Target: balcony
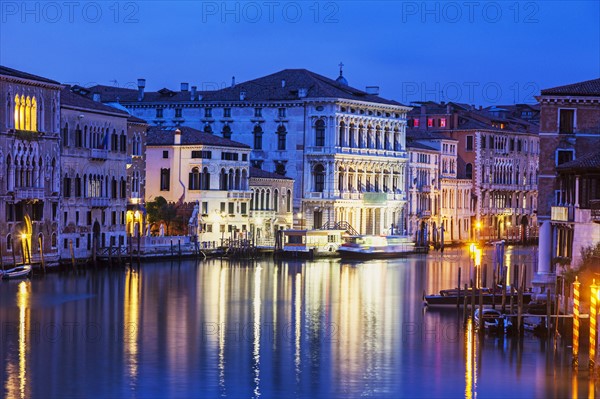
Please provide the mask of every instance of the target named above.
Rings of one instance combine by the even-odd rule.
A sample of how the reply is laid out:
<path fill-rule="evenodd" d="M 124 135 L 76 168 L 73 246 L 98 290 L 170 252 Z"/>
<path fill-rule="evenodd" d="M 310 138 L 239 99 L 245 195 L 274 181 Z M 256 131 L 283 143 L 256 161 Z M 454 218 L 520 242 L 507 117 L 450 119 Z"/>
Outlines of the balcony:
<path fill-rule="evenodd" d="M 43 199 L 44 195 L 44 188 L 34 188 L 28 187 L 30 188 L 15 188 L 15 200 L 24 200 Z"/>
<path fill-rule="evenodd" d="M 107 160 L 108 158 L 108 150 L 104 149 L 93 149 L 95 148 L 91 149 L 91 153 L 90 158 L 94 160 Z"/>
<path fill-rule="evenodd" d="M 89 198 L 90 206 L 93 208 L 105 208 L 109 206 L 109 198 L 99 197 L 92 197 L 94 198 Z"/>
<path fill-rule="evenodd" d="M 561 222 L 574 222 L 574 207 L 570 206 L 551 206 L 551 220 Z"/>
<path fill-rule="evenodd" d="M 252 197 L 252 192 L 248 191 L 228 191 L 227 194 L 227 198 L 230 199 L 251 199 Z"/>
<path fill-rule="evenodd" d="M 420 191 L 424 193 L 430 193 L 431 191 L 431 186 L 429 185 L 424 185 L 422 186 Z"/>
<path fill-rule="evenodd" d="M 431 211 L 429 210 L 424 210 L 420 212 L 420 217 L 423 218 L 430 218 L 431 216 Z"/>

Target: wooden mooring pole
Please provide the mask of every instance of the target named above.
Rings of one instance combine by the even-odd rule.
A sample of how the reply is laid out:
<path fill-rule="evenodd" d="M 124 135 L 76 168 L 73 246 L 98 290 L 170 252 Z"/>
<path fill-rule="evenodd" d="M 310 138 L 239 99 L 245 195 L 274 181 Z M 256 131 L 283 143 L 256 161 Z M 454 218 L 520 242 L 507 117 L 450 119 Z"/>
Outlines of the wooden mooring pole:
<path fill-rule="evenodd" d="M 71 238 L 69 241 L 70 252 L 72 264 L 72 268 L 75 269 L 76 267 L 74 253 L 73 246 L 73 242 Z"/>
<path fill-rule="evenodd" d="M 43 251 L 43 240 L 41 236 L 39 236 L 38 239 L 39 247 L 39 251 L 41 263 L 41 266 L 44 273 L 46 271 L 45 267 L 45 263 Z M 1 258 L 1 253 L 0 256 Z"/>
<path fill-rule="evenodd" d="M 579 313 L 580 299 L 579 295 L 581 283 L 578 281 L 578 277 L 576 275 L 576 279 L 573 285 L 573 323 L 572 362 L 572 366 L 574 369 L 578 369 L 579 361 L 579 334 L 580 326 Z"/>

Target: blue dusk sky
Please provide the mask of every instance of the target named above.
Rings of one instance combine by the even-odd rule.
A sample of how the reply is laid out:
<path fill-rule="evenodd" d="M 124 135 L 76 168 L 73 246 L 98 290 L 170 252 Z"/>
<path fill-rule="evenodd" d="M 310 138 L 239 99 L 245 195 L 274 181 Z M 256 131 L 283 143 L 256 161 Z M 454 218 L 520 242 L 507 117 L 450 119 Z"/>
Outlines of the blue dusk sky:
<path fill-rule="evenodd" d="M 412 100 L 455 101 L 481 105 L 532 102 L 541 89 L 600 77 L 600 1 L 368 1 L 184 1 L 180 2 L 144 1 L 0 1 L 0 64 L 67 83 L 84 85 L 103 84 L 134 88 L 137 78 L 147 78 L 147 91 L 166 87 L 178 90 L 181 81 L 208 90 L 230 85 L 233 75 L 238 83 L 288 68 L 305 68 L 332 78 L 338 77 L 340 61 L 344 63 L 344 75 L 352 86 L 363 89 L 369 85 L 381 86 L 381 96 L 409 104 Z"/>

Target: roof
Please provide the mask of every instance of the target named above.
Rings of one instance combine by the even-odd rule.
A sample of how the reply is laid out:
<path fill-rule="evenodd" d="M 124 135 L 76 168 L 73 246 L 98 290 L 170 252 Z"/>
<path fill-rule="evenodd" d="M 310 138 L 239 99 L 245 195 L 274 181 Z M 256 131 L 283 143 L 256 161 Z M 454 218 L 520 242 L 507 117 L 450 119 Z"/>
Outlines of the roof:
<path fill-rule="evenodd" d="M 436 140 L 457 141 L 459 140 L 447 136 L 449 130 L 434 131 L 410 130 L 407 129 L 406 137 L 407 141 L 418 140 Z M 445 134 L 441 132 L 447 132 Z"/>
<path fill-rule="evenodd" d="M 262 101 L 296 101 L 300 99 L 299 94 L 299 89 L 306 89 L 306 98 L 335 98 L 378 103 L 387 105 L 404 106 L 400 103 L 380 97 L 338 82 L 334 80 L 305 69 L 286 69 L 275 73 L 218 90 L 210 91 L 197 91 L 198 95 L 202 96 L 202 100 L 195 100 L 205 102 L 218 101 L 249 101 L 253 102 Z M 89 96 L 94 92 L 99 93 L 103 101 L 138 102 L 138 90 L 101 85 L 97 85 L 87 88 Z M 191 91 L 173 91 L 165 88 L 155 92 L 145 91 L 142 102 L 191 102 Z M 240 100 L 240 92 L 245 92 L 245 100 Z"/>
<path fill-rule="evenodd" d="M 130 115 L 127 120 L 127 121 L 131 123 L 148 124 L 148 123 L 146 120 Z"/>
<path fill-rule="evenodd" d="M 259 178 L 274 179 L 278 179 L 293 180 L 292 178 L 275 173 L 266 171 L 263 170 L 255 167 L 250 167 L 250 178 Z"/>
<path fill-rule="evenodd" d="M 439 150 L 435 148 L 422 143 L 420 142 L 415 141 L 411 142 L 407 142 L 406 147 L 408 148 L 412 148 L 420 150 L 436 151 L 440 151 Z"/>
<path fill-rule="evenodd" d="M 187 126 L 171 127 L 153 126 L 149 128 L 147 135 L 147 146 L 157 146 L 174 145 L 174 136 L 177 129 L 181 132 L 181 145 L 205 145 L 229 147 L 251 149 L 248 145 L 200 131 Z"/>
<path fill-rule="evenodd" d="M 572 170 L 595 169 L 600 171 L 600 152 L 595 152 L 590 154 L 583 156 L 579 158 L 565 163 L 558 166 L 557 170 L 561 171 Z"/>
<path fill-rule="evenodd" d="M 563 95 L 586 96 L 600 96 L 600 78 L 597 79 L 589 80 L 557 87 L 542 90 L 540 95 Z"/>
<path fill-rule="evenodd" d="M 128 113 L 119 109 L 106 105 L 101 102 L 92 100 L 79 94 L 73 93 L 69 87 L 66 87 L 61 90 L 61 106 L 68 106 L 87 109 L 92 111 L 105 112 L 116 114 L 123 116 L 129 117 Z"/>
<path fill-rule="evenodd" d="M 33 80 L 54 84 L 60 85 L 60 83 L 56 81 L 47 78 L 32 74 L 24 72 L 14 69 L 3 66 L 0 65 L 0 75 L 4 75 L 11 76 L 24 79 Z"/>

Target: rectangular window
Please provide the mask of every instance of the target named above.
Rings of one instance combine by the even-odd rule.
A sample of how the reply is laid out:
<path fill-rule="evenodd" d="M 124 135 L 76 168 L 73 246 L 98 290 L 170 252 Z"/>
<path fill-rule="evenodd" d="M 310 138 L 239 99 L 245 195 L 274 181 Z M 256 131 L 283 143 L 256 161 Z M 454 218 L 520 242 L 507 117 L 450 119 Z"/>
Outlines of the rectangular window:
<path fill-rule="evenodd" d="M 220 212 L 223 213 L 225 212 L 226 208 L 226 204 L 225 202 L 221 202 L 220 205 Z"/>
<path fill-rule="evenodd" d="M 573 109 L 559 109 L 559 133 L 564 134 L 571 134 L 574 132 L 575 110 Z"/>
<path fill-rule="evenodd" d="M 116 215 L 116 211 L 112 211 L 111 214 L 111 223 L 113 226 L 117 224 Z"/>
<path fill-rule="evenodd" d="M 255 108 L 255 112 L 254 116 L 257 118 L 263 117 L 262 116 L 262 108 Z"/>
<path fill-rule="evenodd" d="M 162 156 L 163 159 L 167 159 L 169 158 L 169 154 L 168 150 L 164 150 Z"/>
<path fill-rule="evenodd" d="M 414 127 L 419 127 L 420 124 L 420 120 L 418 118 L 414 118 L 416 119 L 413 119 L 414 125 Z"/>
<path fill-rule="evenodd" d="M 224 108 L 223 113 L 224 118 L 230 118 L 231 116 L 231 108 Z"/>
<path fill-rule="evenodd" d="M 286 116 L 286 108 L 279 108 L 278 110 L 278 114 L 279 118 L 285 118 Z"/>
<path fill-rule="evenodd" d="M 428 118 L 427 121 L 427 126 L 429 127 L 433 127 L 434 125 L 434 119 L 432 118 Z"/>
<path fill-rule="evenodd" d="M 163 191 L 169 191 L 170 189 L 170 169 L 166 168 L 162 168 L 164 169 L 161 169 L 160 180 L 160 190 Z"/>
<path fill-rule="evenodd" d="M 163 109 L 161 108 L 157 108 L 156 111 L 156 118 L 163 118 Z"/>
<path fill-rule="evenodd" d="M 241 213 L 242 215 L 246 215 L 247 213 L 247 204 L 245 203 L 241 203 Z"/>
<path fill-rule="evenodd" d="M 469 151 L 473 151 L 473 136 L 469 135 L 467 136 L 466 137 L 466 150 Z"/>
<path fill-rule="evenodd" d="M 446 118 L 441 118 L 439 122 L 440 122 L 440 127 L 446 127 Z"/>
<path fill-rule="evenodd" d="M 87 213 L 87 225 L 90 226 L 92 225 L 92 213 L 93 212 L 89 211 Z"/>
<path fill-rule="evenodd" d="M 278 150 L 285 150 L 286 148 L 286 132 L 279 132 L 278 135 Z"/>
<path fill-rule="evenodd" d="M 194 158 L 199 159 L 197 158 L 206 159 L 212 159 L 212 152 L 210 151 L 199 151 L 195 150 L 197 151 L 191 151 L 191 158 Z"/>
<path fill-rule="evenodd" d="M 207 215 L 208 213 L 208 202 L 202 202 L 202 209 L 201 211 L 203 215 Z"/>
<path fill-rule="evenodd" d="M 572 150 L 557 150 L 556 153 L 556 166 L 572 161 L 574 158 L 574 151 Z"/>
<path fill-rule="evenodd" d="M 231 202 L 229 202 L 228 205 L 228 211 L 230 215 L 233 215 L 235 212 L 235 203 Z"/>
<path fill-rule="evenodd" d="M 75 216 L 75 221 L 76 225 L 79 225 L 79 211 L 76 211 L 75 215 L 76 217 Z"/>
<path fill-rule="evenodd" d="M 205 108 L 205 118 L 211 118 L 212 116 L 212 108 Z"/>
<path fill-rule="evenodd" d="M 221 155 L 222 155 L 221 159 L 223 160 L 227 160 L 238 161 L 239 157 L 238 153 L 226 152 L 222 152 Z"/>
<path fill-rule="evenodd" d="M 175 118 L 182 118 L 182 109 L 180 108 L 176 108 L 175 111 Z"/>
<path fill-rule="evenodd" d="M 242 161 L 247 161 L 248 159 L 248 154 L 242 154 Z"/>

